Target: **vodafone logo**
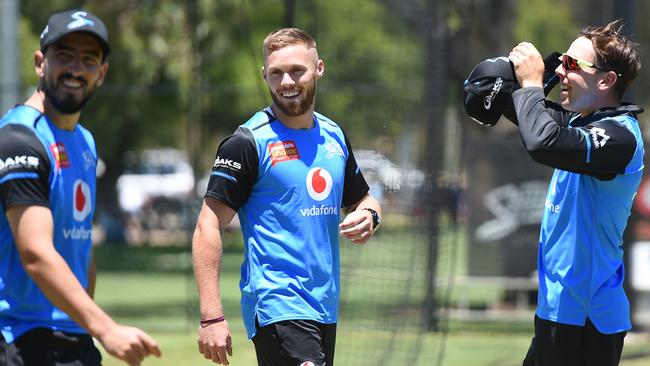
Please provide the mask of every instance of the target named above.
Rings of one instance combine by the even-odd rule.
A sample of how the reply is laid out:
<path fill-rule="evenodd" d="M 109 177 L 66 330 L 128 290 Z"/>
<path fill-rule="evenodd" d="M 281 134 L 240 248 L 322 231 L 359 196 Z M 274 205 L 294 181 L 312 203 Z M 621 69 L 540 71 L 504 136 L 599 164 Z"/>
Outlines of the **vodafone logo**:
<path fill-rule="evenodd" d="M 302 363 L 301 362 L 300 366 L 314 366 L 316 365 L 312 362 L 310 361 L 306 361 Z"/>
<path fill-rule="evenodd" d="M 91 205 L 91 193 L 90 188 L 87 183 L 81 180 L 76 180 L 73 186 L 73 215 L 75 220 L 79 221 L 83 221 L 90 213 L 92 208 Z"/>
<path fill-rule="evenodd" d="M 332 178 L 330 173 L 326 170 L 322 168 L 317 167 L 311 169 L 308 173 L 306 178 L 306 182 L 307 190 L 311 198 L 317 201 L 321 201 L 328 197 L 331 191 L 332 187 Z"/>

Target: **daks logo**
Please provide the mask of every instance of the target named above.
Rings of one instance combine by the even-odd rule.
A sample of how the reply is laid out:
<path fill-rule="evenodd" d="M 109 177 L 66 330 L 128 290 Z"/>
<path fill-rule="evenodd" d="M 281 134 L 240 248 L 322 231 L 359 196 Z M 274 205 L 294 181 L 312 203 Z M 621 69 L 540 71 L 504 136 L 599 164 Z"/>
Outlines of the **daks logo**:
<path fill-rule="evenodd" d="M 74 219 L 81 222 L 89 215 L 92 209 L 91 204 L 91 193 L 90 188 L 87 183 L 81 180 L 77 180 L 74 184 L 73 189 L 73 213 Z"/>
<path fill-rule="evenodd" d="M 12 158 L 11 157 L 4 160 L 0 157 L 0 172 L 6 169 L 6 170 L 19 168 L 23 168 L 34 169 L 38 167 L 39 163 L 39 158 L 32 156 L 27 156 L 23 155 L 21 156 L 16 156 Z"/>
<path fill-rule="evenodd" d="M 228 168 L 232 170 L 241 170 L 242 166 L 241 163 L 228 159 L 224 159 L 217 156 L 213 166 L 215 168 Z"/>
<path fill-rule="evenodd" d="M 332 178 L 329 172 L 322 168 L 317 167 L 310 170 L 307 175 L 306 182 L 307 190 L 311 198 L 317 201 L 321 201 L 328 197 L 331 191 L 332 187 Z"/>

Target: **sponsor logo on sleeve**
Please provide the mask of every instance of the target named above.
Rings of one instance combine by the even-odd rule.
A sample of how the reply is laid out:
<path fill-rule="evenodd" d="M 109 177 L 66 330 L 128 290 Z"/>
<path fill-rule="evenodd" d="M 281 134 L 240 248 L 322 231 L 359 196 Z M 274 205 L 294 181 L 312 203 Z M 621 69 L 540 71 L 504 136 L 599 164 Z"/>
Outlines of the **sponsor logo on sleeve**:
<path fill-rule="evenodd" d="M 70 167 L 70 163 L 67 152 L 63 143 L 57 142 L 50 145 L 50 149 L 55 159 L 57 168 L 66 168 Z"/>
<path fill-rule="evenodd" d="M 37 157 L 24 155 L 19 155 L 21 156 L 16 156 L 5 159 L 0 158 L 0 174 L 7 172 L 11 170 L 22 169 L 36 169 L 39 164 L 39 160 Z"/>
<path fill-rule="evenodd" d="M 300 157 L 296 144 L 294 140 L 290 140 L 286 141 L 282 141 L 274 143 L 268 145 L 268 149 L 272 165 L 273 167 L 276 163 L 293 160 L 298 160 Z"/>
<path fill-rule="evenodd" d="M 218 155 L 214 162 L 213 169 L 224 168 L 226 168 L 235 171 L 240 171 L 242 168 L 242 164 L 238 162 L 234 161 L 230 159 L 221 158 Z"/>

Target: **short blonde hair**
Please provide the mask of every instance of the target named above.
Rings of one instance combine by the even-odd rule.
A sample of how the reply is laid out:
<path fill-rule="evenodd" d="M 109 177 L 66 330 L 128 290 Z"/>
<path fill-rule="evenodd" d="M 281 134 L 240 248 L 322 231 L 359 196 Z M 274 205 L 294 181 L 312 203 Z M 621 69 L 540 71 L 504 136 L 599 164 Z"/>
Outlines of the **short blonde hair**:
<path fill-rule="evenodd" d="M 263 53 L 265 61 L 271 53 L 277 50 L 288 46 L 302 44 L 309 48 L 317 48 L 315 40 L 306 32 L 297 28 L 281 28 L 269 33 L 265 38 L 263 44 Z"/>

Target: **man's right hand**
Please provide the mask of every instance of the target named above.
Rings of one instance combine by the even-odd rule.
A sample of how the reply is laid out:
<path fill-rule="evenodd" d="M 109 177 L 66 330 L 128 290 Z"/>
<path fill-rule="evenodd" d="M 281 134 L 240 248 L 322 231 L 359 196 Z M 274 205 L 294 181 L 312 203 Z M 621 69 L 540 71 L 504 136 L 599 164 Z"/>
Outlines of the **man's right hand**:
<path fill-rule="evenodd" d="M 232 345 L 231 334 L 226 320 L 218 323 L 208 325 L 204 327 L 199 326 L 198 343 L 199 352 L 207 359 L 209 359 L 218 364 L 229 365 L 228 356 L 232 356 Z"/>
<path fill-rule="evenodd" d="M 98 339 L 105 349 L 110 355 L 126 362 L 131 366 L 136 366 L 140 365 L 144 358 L 151 355 L 161 357 L 161 351 L 158 344 L 153 338 L 143 331 L 137 328 L 118 324 L 116 324 L 101 334 Z"/>

